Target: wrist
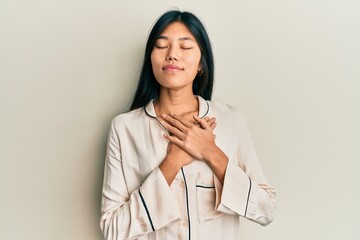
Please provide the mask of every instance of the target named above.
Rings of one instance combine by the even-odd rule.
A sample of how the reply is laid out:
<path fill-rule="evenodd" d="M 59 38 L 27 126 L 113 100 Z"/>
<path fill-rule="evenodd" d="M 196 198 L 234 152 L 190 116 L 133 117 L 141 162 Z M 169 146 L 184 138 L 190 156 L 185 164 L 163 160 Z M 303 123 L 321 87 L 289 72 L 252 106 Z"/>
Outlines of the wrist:
<path fill-rule="evenodd" d="M 168 184 L 170 186 L 177 174 L 181 167 L 177 164 L 173 164 L 176 163 L 170 160 L 172 159 L 166 158 L 161 163 L 159 166 L 159 170 L 160 169 Z"/>
<path fill-rule="evenodd" d="M 214 151 L 209 152 L 209 157 L 207 157 L 205 161 L 209 167 L 210 167 L 217 178 L 222 184 L 224 183 L 225 175 L 226 170 L 227 166 L 229 160 L 227 156 L 220 148 L 216 147 L 216 149 L 214 149 Z"/>
<path fill-rule="evenodd" d="M 165 166 L 165 168 L 169 169 L 169 168 L 175 171 L 179 171 L 181 168 L 182 167 L 180 161 L 177 161 L 173 158 L 167 156 L 160 165 L 160 167 L 163 166 Z"/>
<path fill-rule="evenodd" d="M 213 147 L 212 149 L 208 149 L 206 150 L 204 156 L 203 154 L 203 158 L 204 162 L 208 164 L 209 166 L 214 160 L 214 153 L 215 155 L 217 151 L 216 147 L 217 149 L 217 146 Z"/>
<path fill-rule="evenodd" d="M 220 161 L 222 162 L 225 161 L 227 162 L 228 159 L 224 152 L 218 147 L 215 144 L 215 147 L 211 150 L 206 152 L 206 154 L 204 157 L 205 162 L 210 166 L 213 166 Z"/>

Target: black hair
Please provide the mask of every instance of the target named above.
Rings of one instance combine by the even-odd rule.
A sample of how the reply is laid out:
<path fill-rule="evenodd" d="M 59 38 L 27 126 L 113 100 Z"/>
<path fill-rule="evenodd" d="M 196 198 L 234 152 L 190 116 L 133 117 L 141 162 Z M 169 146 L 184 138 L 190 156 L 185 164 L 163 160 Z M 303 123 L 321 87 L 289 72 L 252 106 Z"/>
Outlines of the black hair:
<path fill-rule="evenodd" d="M 136 91 L 131 105 L 130 110 L 145 106 L 150 100 L 159 98 L 160 85 L 156 80 L 152 70 L 151 55 L 155 42 L 167 26 L 175 22 L 180 22 L 184 24 L 193 35 L 200 49 L 201 53 L 200 66 L 201 66 L 202 74 L 197 74 L 193 82 L 193 93 L 200 96 L 206 100 L 211 100 L 213 86 L 214 70 L 214 63 L 211 45 L 208 35 L 205 28 L 199 19 L 193 14 L 189 12 L 182 12 L 177 10 L 173 10 L 165 13 L 156 21 L 149 35 L 146 46 L 144 60 L 141 71 Z"/>

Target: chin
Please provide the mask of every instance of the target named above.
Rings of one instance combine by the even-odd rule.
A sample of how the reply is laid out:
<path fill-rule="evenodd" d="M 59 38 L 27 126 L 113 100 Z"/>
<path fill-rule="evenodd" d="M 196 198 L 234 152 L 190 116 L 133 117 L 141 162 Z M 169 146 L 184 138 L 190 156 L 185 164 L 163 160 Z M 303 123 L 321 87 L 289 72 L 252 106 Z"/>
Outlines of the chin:
<path fill-rule="evenodd" d="M 192 92 L 192 84 L 183 85 L 181 84 L 160 84 L 161 88 L 171 90 L 177 91 L 182 90 L 186 90 L 184 89 L 190 88 Z"/>
<path fill-rule="evenodd" d="M 174 89 L 174 90 L 184 88 L 191 86 L 192 89 L 192 87 L 193 81 L 181 81 L 178 79 L 172 78 L 174 79 L 163 79 L 157 82 L 159 83 L 161 87 L 165 88 Z"/>

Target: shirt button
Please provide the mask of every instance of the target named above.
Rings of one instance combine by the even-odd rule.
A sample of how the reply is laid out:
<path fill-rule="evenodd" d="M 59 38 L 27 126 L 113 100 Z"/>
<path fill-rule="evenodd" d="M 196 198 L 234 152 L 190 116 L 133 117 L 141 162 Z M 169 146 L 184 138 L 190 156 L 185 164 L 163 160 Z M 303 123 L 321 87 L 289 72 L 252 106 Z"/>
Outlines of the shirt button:
<path fill-rule="evenodd" d="M 185 183 L 183 182 L 181 182 L 180 185 L 181 188 L 185 188 Z"/>

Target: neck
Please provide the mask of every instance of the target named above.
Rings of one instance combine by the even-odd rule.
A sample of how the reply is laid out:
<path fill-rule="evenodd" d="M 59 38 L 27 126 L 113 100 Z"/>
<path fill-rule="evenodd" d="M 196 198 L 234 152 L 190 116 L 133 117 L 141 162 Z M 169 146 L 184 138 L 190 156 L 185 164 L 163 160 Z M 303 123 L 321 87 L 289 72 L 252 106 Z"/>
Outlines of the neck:
<path fill-rule="evenodd" d="M 199 108 L 199 104 L 197 99 L 194 95 L 192 91 L 181 90 L 177 91 L 166 89 L 161 89 L 159 99 L 154 103 L 154 107 L 157 115 L 164 114 L 173 114 L 182 115 L 193 112 L 197 112 Z"/>

